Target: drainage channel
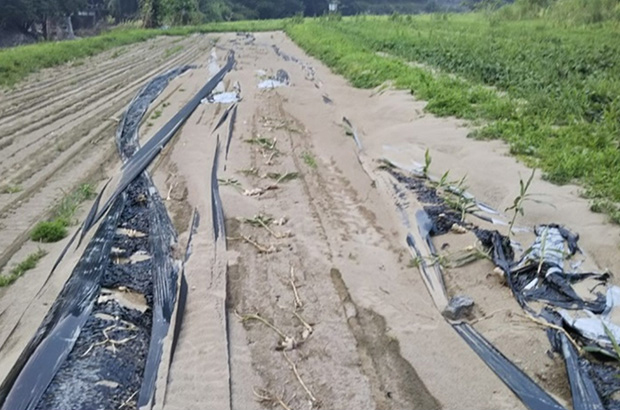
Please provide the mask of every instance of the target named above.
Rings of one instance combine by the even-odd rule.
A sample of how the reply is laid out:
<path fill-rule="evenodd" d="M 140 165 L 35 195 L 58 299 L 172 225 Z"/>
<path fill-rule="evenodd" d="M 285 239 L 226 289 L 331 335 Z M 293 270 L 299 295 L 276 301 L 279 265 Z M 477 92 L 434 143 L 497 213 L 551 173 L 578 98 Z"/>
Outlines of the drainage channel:
<path fill-rule="evenodd" d="M 103 206 L 99 207 L 100 194 L 82 226 L 80 241 L 100 221 L 95 233 L 67 282 L 36 333 L 0 387 L 1 410 L 39 409 L 132 408 L 148 409 L 155 404 L 155 387 L 159 370 L 167 372 L 175 343 L 173 335 L 169 357 L 164 357 L 164 343 L 169 334 L 177 335 L 182 318 L 183 306 L 177 306 L 177 300 L 184 301 L 183 262 L 172 253 L 178 239 L 172 222 L 146 168 L 196 108 L 201 100 L 219 83 L 234 64 L 234 56 L 231 52 L 227 65 L 210 80 L 188 104 L 141 148 L 138 142 L 138 127 L 149 106 L 172 79 L 191 68 L 187 66 L 171 70 L 151 80 L 131 102 L 119 125 L 116 138 L 120 156 L 124 164 L 120 182 Z M 60 256 L 59 261 L 74 241 L 75 236 Z"/>

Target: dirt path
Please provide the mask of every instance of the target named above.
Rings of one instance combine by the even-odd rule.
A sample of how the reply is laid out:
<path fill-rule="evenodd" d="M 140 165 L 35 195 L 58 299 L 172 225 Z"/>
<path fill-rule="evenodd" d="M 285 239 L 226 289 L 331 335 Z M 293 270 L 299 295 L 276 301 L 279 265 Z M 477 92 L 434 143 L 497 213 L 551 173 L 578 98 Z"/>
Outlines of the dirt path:
<path fill-rule="evenodd" d="M 189 290 L 184 320 L 168 376 L 159 379 L 157 408 L 183 409 L 220 408 L 303 408 L 522 409 L 523 405 L 441 316 L 409 254 L 405 240 L 408 232 L 396 203 L 406 200 L 395 195 L 391 180 L 377 165 L 384 158 L 408 169 L 423 161 L 427 147 L 433 158 L 430 171 L 438 177 L 448 170 L 455 180 L 467 174 L 468 189 L 480 200 L 502 211 L 518 193 L 519 176 L 530 172 L 507 155 L 501 143 L 466 140 L 467 128 L 458 120 L 434 118 L 423 113 L 423 105 L 402 91 L 357 90 L 304 53 L 280 32 L 253 35 L 218 34 L 216 48 L 212 50 L 209 36 L 194 36 L 183 40 L 159 39 L 136 46 L 111 62 L 105 55 L 89 64 L 49 72 L 70 73 L 86 85 L 79 93 L 65 73 L 57 79 L 32 82 L 0 99 L 0 146 L 18 131 L 23 134 L 4 147 L 0 176 L 8 184 L 21 183 L 23 190 L 0 199 L 5 215 L 0 250 L 23 243 L 21 233 L 42 216 L 60 188 L 69 189 L 110 158 L 115 123 L 104 120 L 117 116 L 145 79 L 169 67 L 193 61 L 198 67 L 173 81 L 154 103 L 139 132 L 145 142 L 204 85 L 216 63 L 223 64 L 226 49 L 235 49 L 237 64 L 221 87 L 229 91 L 238 83 L 242 92 L 228 153 L 229 122 L 212 132 L 227 105 L 202 104 L 155 163 L 152 175 L 184 244 L 194 209 L 201 215 L 185 272 Z M 465 294 L 475 299 L 475 327 L 514 363 L 567 407 L 571 400 L 562 359 L 548 357 L 549 343 L 543 330 L 519 316 L 522 311 L 508 288 L 493 273 L 493 263 L 483 259 L 463 267 L 445 269 L 448 296 Z M 543 193 L 546 204 L 528 204 L 519 226 L 556 222 L 582 234 L 580 244 L 594 267 L 616 270 L 619 228 L 606 225 L 604 217 L 590 213 L 576 186 L 555 187 L 536 177 L 531 192 Z M 0 335 L 4 339 L 45 279 L 50 257 L 41 266 L 0 295 Z M 28 311 L 19 332 L 8 343 L 0 361 L 1 377 L 34 331 L 67 275 L 61 272 Z M 226 221 L 226 237 L 215 238 L 211 174 L 218 140 L 220 145 L 219 188 Z M 450 233 L 433 238 L 437 249 L 458 251 L 476 243 L 474 235 Z M 283 68 L 290 78 L 289 86 L 261 89 L 257 85 Z M 352 121 L 363 148 L 360 153 L 343 125 L 343 115 Z M 515 238 L 526 247 L 534 236 L 524 231 Z M 185 49 L 169 56 L 166 50 L 180 43 Z M 403 213 L 414 211 L 413 198 L 407 198 Z M 51 156 L 49 150 L 60 143 L 67 148 Z M 37 104 L 34 95 L 50 99 L 50 105 Z M 15 113 L 27 108 L 31 122 Z M 60 244 L 48 248 L 54 257 L 60 251 Z M 506 229 L 480 222 L 487 229 Z M 14 258 L 27 252 L 28 244 Z M 136 70 L 130 77 L 121 73 Z"/>

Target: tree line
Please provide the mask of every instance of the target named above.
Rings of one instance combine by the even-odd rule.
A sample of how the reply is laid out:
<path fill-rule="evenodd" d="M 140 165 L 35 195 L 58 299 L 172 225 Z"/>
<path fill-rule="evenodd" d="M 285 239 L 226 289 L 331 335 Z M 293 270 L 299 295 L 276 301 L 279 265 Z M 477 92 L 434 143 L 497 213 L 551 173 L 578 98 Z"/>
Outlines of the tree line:
<path fill-rule="evenodd" d="M 67 18 L 73 16 L 86 15 L 112 19 L 117 23 L 127 20 L 143 20 L 145 27 L 159 27 L 165 25 L 176 25 L 197 24 L 210 21 L 283 18 L 295 15 L 316 16 L 326 14 L 330 0 L 0 0 L 0 26 L 33 34 L 33 27 L 45 27 L 49 19 Z M 337 0 L 339 11 L 345 15 L 365 13 L 377 14 L 430 12 L 444 10 L 457 10 L 463 0 Z"/>

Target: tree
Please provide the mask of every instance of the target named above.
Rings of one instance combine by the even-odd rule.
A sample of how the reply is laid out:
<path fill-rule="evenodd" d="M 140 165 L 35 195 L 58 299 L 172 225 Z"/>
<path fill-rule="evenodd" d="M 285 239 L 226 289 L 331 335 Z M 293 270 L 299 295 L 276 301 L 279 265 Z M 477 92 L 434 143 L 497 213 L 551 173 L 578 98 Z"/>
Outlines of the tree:
<path fill-rule="evenodd" d="M 0 3 L 0 24 L 7 27 L 15 29 L 27 34 L 30 27 L 37 19 L 36 6 L 36 2 L 32 0 L 5 0 Z"/>
<path fill-rule="evenodd" d="M 105 7 L 110 15 L 112 16 L 117 24 L 126 19 L 132 18 L 138 13 L 139 9 L 139 4 L 138 0 L 106 0 Z"/>
<path fill-rule="evenodd" d="M 145 28 L 153 28 L 160 27 L 163 20 L 163 7 L 162 0 L 142 0 L 141 11 L 142 9 L 142 16 L 143 24 Z"/>
<path fill-rule="evenodd" d="M 307 16 L 319 16 L 324 14 L 328 9 L 328 0 L 303 0 L 304 6 L 304 14 Z"/>
<path fill-rule="evenodd" d="M 176 25 L 186 25 L 192 23 L 199 23 L 202 17 L 198 7 L 198 0 L 166 0 L 164 4 L 164 14 L 171 24 Z"/>

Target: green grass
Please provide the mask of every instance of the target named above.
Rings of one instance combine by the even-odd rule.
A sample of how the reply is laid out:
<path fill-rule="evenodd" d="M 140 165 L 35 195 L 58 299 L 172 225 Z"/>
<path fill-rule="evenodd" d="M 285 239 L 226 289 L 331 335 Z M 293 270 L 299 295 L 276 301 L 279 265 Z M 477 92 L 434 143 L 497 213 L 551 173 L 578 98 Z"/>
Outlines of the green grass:
<path fill-rule="evenodd" d="M 471 136 L 477 138 L 502 139 L 509 143 L 511 152 L 529 165 L 541 169 L 546 179 L 559 184 L 578 182 L 585 186 L 585 195 L 595 200 L 607 200 L 603 210 L 613 216 L 620 199 L 620 46 L 618 26 L 610 24 L 564 27 L 548 24 L 545 20 L 525 21 L 490 21 L 482 15 L 464 15 L 377 17 L 356 17 L 335 21 L 319 19 L 288 25 L 285 31 L 305 50 L 348 79 L 355 87 L 370 88 L 389 82 L 398 88 L 410 90 L 417 98 L 428 101 L 426 110 L 440 116 L 457 116 L 481 125 Z"/>
<path fill-rule="evenodd" d="M 311 168 L 315 169 L 317 168 L 317 164 L 316 159 L 310 152 L 305 152 L 302 154 L 302 158 L 306 165 L 307 165 Z"/>
<path fill-rule="evenodd" d="M 21 191 L 22 191 L 22 187 L 19 185 L 6 185 L 0 188 L 0 193 L 7 194 L 17 193 Z"/>
<path fill-rule="evenodd" d="M 34 241 L 41 242 L 56 242 L 67 236 L 68 232 L 68 227 L 76 223 L 74 217 L 81 203 L 96 196 L 95 189 L 93 185 L 85 183 L 81 185 L 74 191 L 64 196 L 54 210 L 52 218 L 46 221 L 40 221 L 33 229 L 30 234 L 30 238 Z"/>
<path fill-rule="evenodd" d="M 241 31 L 263 31 L 282 30 L 288 20 L 266 20 L 264 21 L 248 21 L 211 23 L 198 26 L 176 27 L 165 29 L 141 29 L 125 27 L 111 31 L 99 36 L 84 38 L 71 41 L 53 42 L 45 42 L 0 50 L 0 87 L 13 86 L 28 75 L 41 69 L 56 66 L 68 62 L 91 56 L 113 48 L 143 41 L 162 35 L 173 36 L 185 36 L 195 33 L 203 33 Z M 126 50 L 113 52 L 112 58 L 117 57 Z"/>
<path fill-rule="evenodd" d="M 184 49 L 184 46 L 180 45 L 179 45 L 168 48 L 164 53 L 164 58 L 168 58 L 171 56 L 180 52 Z"/>
<path fill-rule="evenodd" d="M 46 243 L 51 242 L 56 242 L 66 237 L 68 233 L 67 227 L 68 225 L 63 221 L 59 219 L 55 219 L 48 221 L 42 221 L 38 223 L 33 229 L 30 236 L 33 241 Z"/>
<path fill-rule="evenodd" d="M 48 252 L 44 250 L 40 249 L 35 252 L 27 256 L 25 260 L 19 263 L 18 265 L 11 269 L 9 273 L 5 275 L 0 275 L 0 287 L 5 287 L 13 283 L 27 271 L 35 268 L 41 258 L 43 258 Z"/>

